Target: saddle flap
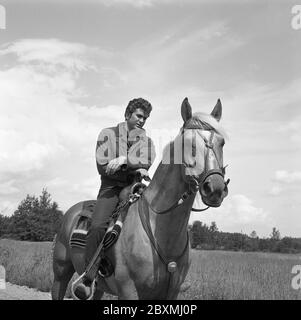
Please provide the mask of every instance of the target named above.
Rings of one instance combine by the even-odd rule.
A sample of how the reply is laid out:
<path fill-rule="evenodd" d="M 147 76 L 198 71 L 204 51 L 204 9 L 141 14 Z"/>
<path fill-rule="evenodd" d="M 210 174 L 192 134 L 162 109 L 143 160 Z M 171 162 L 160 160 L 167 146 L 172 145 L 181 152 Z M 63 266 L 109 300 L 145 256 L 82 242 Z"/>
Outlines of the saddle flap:
<path fill-rule="evenodd" d="M 79 216 L 81 216 L 86 217 L 91 219 L 92 217 L 92 215 L 95 209 L 96 204 L 96 200 L 89 200 L 91 201 L 86 201 L 83 203 L 83 207 L 79 214 Z"/>

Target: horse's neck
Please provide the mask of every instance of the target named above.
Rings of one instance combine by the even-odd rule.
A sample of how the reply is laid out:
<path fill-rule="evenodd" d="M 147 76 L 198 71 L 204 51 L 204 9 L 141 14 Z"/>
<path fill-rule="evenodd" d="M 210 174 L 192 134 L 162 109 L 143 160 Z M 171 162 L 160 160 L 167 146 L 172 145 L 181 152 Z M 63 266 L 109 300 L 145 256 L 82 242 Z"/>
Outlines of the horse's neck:
<path fill-rule="evenodd" d="M 160 163 L 155 173 L 153 178 L 146 191 L 145 195 L 147 199 L 151 206 L 159 211 L 162 211 L 169 206 L 178 199 L 185 190 L 185 184 L 182 179 L 180 165 L 169 165 Z"/>
<path fill-rule="evenodd" d="M 188 188 L 182 177 L 181 169 L 181 165 L 165 165 L 161 163 L 156 171 L 152 180 L 145 192 L 145 196 L 150 206 L 150 221 L 153 233 L 161 248 L 170 255 L 178 255 L 182 252 L 187 240 L 187 227 L 194 196 L 193 196 L 186 200 L 183 204 L 167 213 L 163 214 L 158 214 L 153 211 L 163 211 L 169 208 L 179 200 L 181 196 Z"/>

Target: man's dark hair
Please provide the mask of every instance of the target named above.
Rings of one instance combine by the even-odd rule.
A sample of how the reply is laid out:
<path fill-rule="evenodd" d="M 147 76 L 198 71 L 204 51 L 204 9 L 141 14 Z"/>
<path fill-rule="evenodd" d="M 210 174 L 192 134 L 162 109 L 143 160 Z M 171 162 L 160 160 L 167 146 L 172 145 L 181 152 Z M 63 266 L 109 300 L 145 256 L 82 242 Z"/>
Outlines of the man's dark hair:
<path fill-rule="evenodd" d="M 130 101 L 129 102 L 127 107 L 125 111 L 125 117 L 130 116 L 135 110 L 139 108 L 143 110 L 148 117 L 152 110 L 152 105 L 146 100 L 142 98 L 138 98 Z"/>

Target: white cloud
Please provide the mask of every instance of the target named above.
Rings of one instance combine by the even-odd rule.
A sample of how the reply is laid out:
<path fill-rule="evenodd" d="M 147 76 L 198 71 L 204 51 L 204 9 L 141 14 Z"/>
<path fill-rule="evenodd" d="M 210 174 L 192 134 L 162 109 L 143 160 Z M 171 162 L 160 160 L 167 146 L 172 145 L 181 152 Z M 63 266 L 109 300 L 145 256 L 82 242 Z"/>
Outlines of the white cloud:
<path fill-rule="evenodd" d="M 140 8 L 145 7 L 149 7 L 153 5 L 155 3 L 159 1 L 155 0 L 99 0 L 99 2 L 101 2 L 105 4 L 106 6 L 123 5 L 129 5 Z"/>
<path fill-rule="evenodd" d="M 86 179 L 86 180 L 80 182 L 80 183 L 72 185 L 72 191 L 83 196 L 87 197 L 87 199 L 96 199 L 98 193 L 98 189 L 100 185 L 99 181 L 99 177 L 98 177 L 95 175 L 94 177 Z"/>
<path fill-rule="evenodd" d="M 267 216 L 267 214 L 262 208 L 258 208 L 254 206 L 252 200 L 251 200 L 247 197 L 244 195 L 238 194 L 233 196 L 232 197 L 232 203 L 226 208 L 227 212 L 226 214 L 234 218 L 233 222 L 239 223 L 246 224 L 253 222 L 264 222 Z"/>
<path fill-rule="evenodd" d="M 218 227 L 223 231 L 240 232 L 243 228 L 243 232 L 248 233 L 255 229 L 257 230 L 258 226 L 271 222 L 271 218 L 269 215 L 269 213 L 262 208 L 256 207 L 253 203 L 253 201 L 246 196 L 241 194 L 235 194 L 235 195 L 227 197 L 219 208 L 208 209 L 203 215 L 192 213 L 191 216 L 190 221 L 201 220 L 208 224 L 212 221 L 216 221 Z M 204 204 L 203 204 L 199 195 L 198 194 L 194 204 L 194 208 L 204 208 Z"/>
<path fill-rule="evenodd" d="M 293 120 L 292 120 L 287 123 L 282 124 L 280 128 L 279 127 L 279 132 L 284 133 L 296 147 L 300 146 L 301 144 L 301 117 L 295 116 Z"/>
<path fill-rule="evenodd" d="M 301 171 L 289 172 L 284 170 L 283 170 L 276 171 L 274 180 L 281 183 L 289 184 L 301 182 Z"/>
<path fill-rule="evenodd" d="M 68 181 L 67 180 L 60 177 L 55 177 L 57 178 L 52 179 L 46 183 L 46 187 L 48 188 L 48 187 L 52 188 L 52 187 L 56 188 L 57 187 L 66 187 L 68 185 Z"/>
<path fill-rule="evenodd" d="M 0 172 L 19 172 L 42 169 L 48 160 L 73 154 L 74 146 L 85 148 L 87 141 L 94 141 L 100 123 L 112 116 L 109 112 L 99 111 L 95 108 L 89 109 L 74 102 L 74 92 L 79 92 L 77 85 L 77 72 L 82 71 L 89 63 L 84 55 L 85 51 L 90 51 L 80 44 L 72 44 L 50 39 L 49 43 L 45 40 L 24 40 L 11 44 L 8 48 L 0 50 L 0 54 L 4 57 L 9 53 L 18 54 L 18 63 L 6 70 L 0 71 L 0 98 L 1 102 L 0 135 L 1 154 L 0 159 Z M 51 74 L 37 67 L 35 62 L 41 62 L 48 66 L 55 64 L 65 65 L 63 69 L 57 69 Z M 71 58 L 78 53 L 84 54 L 82 58 Z M 92 110 L 94 115 L 90 115 Z"/>
<path fill-rule="evenodd" d="M 236 116 L 249 116 L 248 121 L 256 120 L 263 123 L 266 122 L 278 121 L 277 126 L 273 129 L 279 132 L 288 132 L 292 130 L 293 133 L 301 128 L 298 124 L 299 116 L 299 106 L 301 99 L 301 92 L 299 89 L 301 85 L 301 78 L 296 78 L 295 80 L 287 83 L 287 85 L 279 87 L 279 84 L 267 84 L 247 82 L 240 84 L 231 91 L 227 102 L 231 107 L 231 111 L 235 111 Z"/>
<path fill-rule="evenodd" d="M 87 107 L 79 103 L 77 98 L 81 96 L 81 88 L 78 81 L 81 74 L 89 69 L 92 73 L 96 71 L 95 62 L 89 55 L 95 50 L 81 44 L 64 42 L 59 40 L 28 39 L 6 45 L 0 49 L 0 59 L 10 63 L 4 68 L 0 68 L 0 145 L 1 149 L 0 158 L 0 175 L 8 178 L 0 187 L 0 200 L 3 210 L 7 207 L 15 209 L 19 200 L 28 193 L 32 194 L 40 192 L 42 188 L 49 186 L 53 199 L 63 206 L 69 204 L 89 195 L 95 198 L 97 194 L 97 180 L 98 176 L 95 165 L 94 155 L 97 136 L 101 128 L 111 125 L 123 119 L 124 107 L 113 105 L 100 108 L 95 106 Z M 11 199 L 17 190 L 14 185 L 22 186 L 18 199 Z M 96 183 L 91 185 L 83 180 L 91 177 L 96 178 Z M 9 195 L 11 204 L 3 206 Z M 97 59 L 101 58 L 100 54 Z"/>
<path fill-rule="evenodd" d="M 220 3 L 224 0 L 91 0 L 89 1 L 94 1 L 102 3 L 106 5 L 107 6 L 126 5 L 130 5 L 134 7 L 141 8 L 163 5 L 176 5 L 180 4 L 181 5 L 196 4 L 198 5 L 206 3 L 212 3 L 216 2 Z M 252 1 L 254 2 L 259 0 L 227 0 L 227 3 L 234 2 L 244 2 L 242 1 L 248 2 Z"/>
<path fill-rule="evenodd" d="M 37 2 L 41 3 L 43 2 L 54 3 L 56 2 L 68 4 L 81 3 L 98 3 L 103 4 L 108 6 L 121 5 L 128 5 L 136 7 L 144 7 L 144 6 L 148 7 L 153 5 L 168 4 L 193 4 L 216 3 L 223 3 L 221 2 L 229 3 L 233 3 L 237 2 L 241 3 L 246 2 L 260 2 L 260 0 L 26 0 L 29 2 L 33 3 Z M 20 0 L 9 0 L 12 2 L 17 2 Z"/>
<path fill-rule="evenodd" d="M 148 7 L 154 5 L 154 4 L 167 3 L 174 1 L 174 0 L 26 0 L 33 3 L 37 2 L 42 3 L 42 2 L 51 3 L 58 2 L 61 4 L 62 2 L 66 4 L 83 3 L 96 3 L 103 4 L 107 6 L 127 5 L 139 8 Z M 198 1 L 196 0 L 185 0 L 188 1 Z M 11 0 L 12 2 L 15 1 L 19 1 L 17 0 Z M 176 0 L 181 2 L 183 0 Z M 202 0 L 205 1 L 209 1 L 207 0 Z"/>
<path fill-rule="evenodd" d="M 3 183 L 0 183 L 0 195 L 9 195 L 14 194 L 19 192 L 19 189 L 15 186 L 14 185 L 16 181 L 17 180 L 10 180 Z"/>
<path fill-rule="evenodd" d="M 269 190 L 268 194 L 269 194 L 273 196 L 278 196 L 283 191 L 283 187 L 278 184 L 276 184 L 272 186 L 271 190 Z"/>
<path fill-rule="evenodd" d="M 30 63 L 35 63 L 41 66 L 48 67 L 48 70 L 54 70 L 49 67 L 55 65 L 79 71 L 87 70 L 91 68 L 95 70 L 95 66 L 92 65 L 86 57 L 92 53 L 96 54 L 97 50 L 86 46 L 80 43 L 71 43 L 62 41 L 58 39 L 22 39 L 22 40 L 8 44 L 2 45 L 2 50 L 0 51 L 0 55 L 15 54 L 17 57 L 19 62 L 27 64 Z"/>
<path fill-rule="evenodd" d="M 168 30 L 164 30 L 160 34 L 156 33 L 137 42 L 126 52 L 129 60 L 131 63 L 131 68 L 128 72 L 128 79 L 139 79 L 139 87 L 151 88 L 153 85 L 156 90 L 165 95 L 167 89 L 170 90 L 170 86 L 181 86 L 182 91 L 191 90 L 191 86 L 195 86 L 199 82 L 199 78 L 189 82 L 184 77 L 181 84 L 178 80 L 187 69 L 192 68 L 196 70 L 201 70 L 211 61 L 216 59 L 223 58 L 244 45 L 244 40 L 232 36 L 228 31 L 227 21 L 214 21 L 207 25 L 202 27 L 194 27 L 186 22 L 178 25 Z M 198 86 L 198 93 L 202 92 L 202 88 Z M 193 72 L 190 76 L 195 76 Z M 178 88 L 173 89 L 178 92 Z"/>
<path fill-rule="evenodd" d="M 299 171 L 289 172 L 285 170 L 279 170 L 277 171 L 276 171 L 273 179 L 274 183 L 271 189 L 268 193 L 273 196 L 277 196 L 290 188 L 300 185 L 301 181 L 301 172 Z"/>

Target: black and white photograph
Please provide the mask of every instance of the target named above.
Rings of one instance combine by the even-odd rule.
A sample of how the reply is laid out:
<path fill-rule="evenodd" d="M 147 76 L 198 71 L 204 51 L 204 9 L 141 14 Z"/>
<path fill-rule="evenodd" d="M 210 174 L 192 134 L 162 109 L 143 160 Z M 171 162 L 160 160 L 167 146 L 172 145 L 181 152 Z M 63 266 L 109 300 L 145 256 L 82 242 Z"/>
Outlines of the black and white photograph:
<path fill-rule="evenodd" d="M 0 0 L 0 304 L 5 300 L 102 300 L 99 316 L 125 316 L 129 318 L 151 315 L 200 316 L 199 301 L 218 300 L 301 300 L 301 108 L 301 2 L 294 0 L 106 0 Z M 142 309 L 122 300 L 155 300 L 158 304 Z"/>

